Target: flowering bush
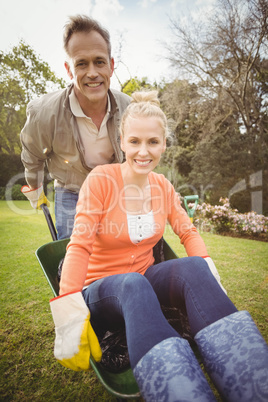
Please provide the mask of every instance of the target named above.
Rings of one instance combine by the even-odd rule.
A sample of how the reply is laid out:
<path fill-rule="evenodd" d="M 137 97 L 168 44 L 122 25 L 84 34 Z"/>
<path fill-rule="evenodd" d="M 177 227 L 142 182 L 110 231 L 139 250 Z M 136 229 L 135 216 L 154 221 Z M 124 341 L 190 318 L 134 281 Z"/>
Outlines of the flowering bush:
<path fill-rule="evenodd" d="M 214 231 L 219 234 L 224 233 L 236 234 L 237 235 L 264 239 L 268 240 L 268 217 L 252 212 L 242 214 L 238 212 L 238 210 L 231 208 L 228 198 L 222 198 L 219 200 L 221 205 L 212 206 L 212 205 L 204 203 L 200 205 L 197 205 L 194 221 L 195 225 L 201 230 L 206 231 Z"/>

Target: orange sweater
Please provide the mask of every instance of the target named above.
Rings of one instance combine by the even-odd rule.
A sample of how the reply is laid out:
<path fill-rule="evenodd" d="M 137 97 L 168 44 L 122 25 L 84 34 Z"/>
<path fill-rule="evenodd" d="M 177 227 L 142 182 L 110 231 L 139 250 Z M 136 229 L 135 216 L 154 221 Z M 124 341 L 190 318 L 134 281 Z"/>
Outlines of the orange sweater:
<path fill-rule="evenodd" d="M 152 172 L 148 175 L 151 188 L 152 206 L 154 217 L 154 235 L 136 244 L 131 242 L 128 231 L 127 214 L 125 208 L 123 179 L 121 173 L 120 164 L 97 166 L 87 177 L 80 191 L 74 227 L 70 242 L 67 247 L 67 252 L 63 266 L 60 287 L 60 295 L 73 291 L 81 291 L 83 287 L 98 279 L 119 273 L 136 272 L 144 274 L 148 267 L 154 263 L 152 248 L 163 235 L 167 221 L 169 222 L 175 232 L 179 237 L 189 256 L 207 256 L 207 251 L 204 243 L 196 229 L 192 224 L 186 212 L 181 206 L 179 198 L 170 182 L 162 175 Z"/>

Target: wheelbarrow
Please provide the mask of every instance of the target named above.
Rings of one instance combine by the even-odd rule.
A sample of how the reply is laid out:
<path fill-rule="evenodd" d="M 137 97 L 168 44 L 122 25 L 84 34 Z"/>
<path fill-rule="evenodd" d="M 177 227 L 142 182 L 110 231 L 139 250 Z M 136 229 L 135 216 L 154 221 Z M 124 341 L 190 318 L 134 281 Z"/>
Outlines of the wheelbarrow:
<path fill-rule="evenodd" d="M 39 247 L 35 253 L 45 276 L 51 288 L 53 295 L 56 297 L 59 293 L 58 269 L 60 262 L 64 257 L 66 252 L 66 247 L 70 239 L 56 240 L 56 230 L 48 208 L 44 203 L 41 207 L 45 215 L 47 222 L 53 241 Z M 131 399 L 140 399 L 140 392 L 130 366 L 120 372 L 112 372 L 106 368 L 100 363 L 96 362 L 91 356 L 90 359 L 91 366 L 95 372 L 97 377 L 107 391 L 119 401 Z M 161 250 L 162 256 L 156 256 L 158 260 L 162 258 L 166 260 L 178 258 L 174 251 L 171 248 L 163 239 L 161 245 Z"/>
<path fill-rule="evenodd" d="M 195 211 L 199 201 L 199 196 L 197 195 L 190 195 L 188 196 L 184 196 L 184 204 L 189 217 L 190 217 L 191 221 L 192 223 Z M 190 207 L 189 205 L 190 203 L 194 203 L 194 205 Z"/>

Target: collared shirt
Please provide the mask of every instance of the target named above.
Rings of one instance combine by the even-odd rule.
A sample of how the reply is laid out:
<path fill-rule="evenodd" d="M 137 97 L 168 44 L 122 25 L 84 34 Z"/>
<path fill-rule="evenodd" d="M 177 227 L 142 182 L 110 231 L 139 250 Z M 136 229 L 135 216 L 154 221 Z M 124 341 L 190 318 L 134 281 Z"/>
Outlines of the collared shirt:
<path fill-rule="evenodd" d="M 107 164 L 112 162 L 113 158 L 114 151 L 110 140 L 107 129 L 107 121 L 109 117 L 110 111 L 110 100 L 108 95 L 108 105 L 106 114 L 102 122 L 101 126 L 99 130 L 98 129 L 90 117 L 86 116 L 83 111 L 73 90 L 72 90 L 69 96 L 71 110 L 76 118 L 85 150 L 85 161 L 88 167 L 93 168 L 99 165 Z"/>

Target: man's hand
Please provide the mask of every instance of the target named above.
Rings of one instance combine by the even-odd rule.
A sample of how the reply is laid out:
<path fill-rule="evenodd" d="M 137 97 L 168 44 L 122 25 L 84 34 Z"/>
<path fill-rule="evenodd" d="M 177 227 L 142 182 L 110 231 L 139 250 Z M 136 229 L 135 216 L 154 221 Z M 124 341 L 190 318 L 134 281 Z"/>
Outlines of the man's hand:
<path fill-rule="evenodd" d="M 46 204 L 48 207 L 50 204 L 47 198 L 44 193 L 43 189 L 43 185 L 40 186 L 40 187 L 36 189 L 32 189 L 28 186 L 24 186 L 21 188 L 21 192 L 27 197 L 31 204 L 31 206 L 35 209 L 42 209 L 39 207 L 43 204 Z"/>

